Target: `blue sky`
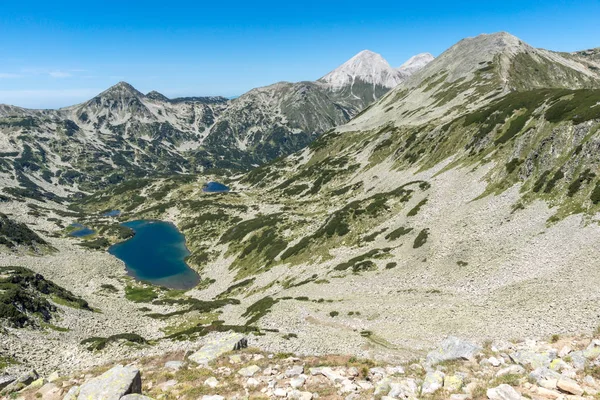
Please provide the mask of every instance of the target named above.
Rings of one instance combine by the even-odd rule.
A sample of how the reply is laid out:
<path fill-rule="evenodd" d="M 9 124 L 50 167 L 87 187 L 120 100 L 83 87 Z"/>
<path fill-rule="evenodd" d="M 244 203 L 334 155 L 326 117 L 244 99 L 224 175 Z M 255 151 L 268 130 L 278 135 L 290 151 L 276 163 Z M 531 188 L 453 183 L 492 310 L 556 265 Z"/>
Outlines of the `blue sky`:
<path fill-rule="evenodd" d="M 571 51 L 600 46 L 600 0 L 484 1 L 337 1 L 272 2 L 268 1 L 123 1 L 104 0 L 99 2 L 63 1 L 18 1 L 0 0 L 0 102 L 28 107 L 60 107 L 83 101 L 121 80 L 127 81 L 143 92 L 157 90 L 168 96 L 211 95 L 236 96 L 252 88 L 283 80 L 294 81 L 317 79 L 361 50 L 368 49 L 380 53 L 394 66 L 398 66 L 413 54 L 427 52 L 438 55 L 461 38 L 505 30 L 534 46 L 563 51 Z"/>

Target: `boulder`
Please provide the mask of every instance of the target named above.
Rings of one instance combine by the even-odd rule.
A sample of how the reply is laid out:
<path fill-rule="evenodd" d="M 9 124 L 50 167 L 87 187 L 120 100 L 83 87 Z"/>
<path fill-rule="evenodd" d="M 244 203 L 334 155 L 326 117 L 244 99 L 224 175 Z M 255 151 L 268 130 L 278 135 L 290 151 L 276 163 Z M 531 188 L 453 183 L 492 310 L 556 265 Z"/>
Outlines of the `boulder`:
<path fill-rule="evenodd" d="M 214 388 L 218 386 L 219 382 L 215 377 L 210 377 L 204 381 L 204 385 L 210 387 L 210 388 Z"/>
<path fill-rule="evenodd" d="M 582 351 L 574 351 L 568 354 L 571 359 L 571 363 L 573 367 L 577 370 L 584 370 L 588 362 L 587 358 L 584 355 Z"/>
<path fill-rule="evenodd" d="M 302 375 L 298 375 L 300 376 L 295 377 L 290 380 L 290 386 L 295 389 L 298 389 L 305 385 L 306 380 L 306 376 Z"/>
<path fill-rule="evenodd" d="M 416 381 L 412 378 L 402 379 L 400 382 L 394 382 L 390 383 L 390 389 L 388 395 L 394 398 L 416 398 L 418 394 L 419 389 Z"/>
<path fill-rule="evenodd" d="M 540 353 L 531 351 L 518 351 L 510 355 L 511 360 L 515 363 L 520 365 L 534 369 L 541 367 L 548 367 L 553 359 L 557 357 L 555 352 L 544 352 Z"/>
<path fill-rule="evenodd" d="M 432 394 L 442 388 L 444 384 L 444 380 L 445 376 L 443 372 L 439 371 L 433 371 L 427 373 L 424 379 L 421 392 L 423 394 Z"/>
<path fill-rule="evenodd" d="M 428 353 L 426 360 L 427 365 L 432 365 L 443 361 L 460 359 L 467 360 L 473 359 L 476 354 L 481 351 L 481 348 L 474 344 L 456 337 L 450 336 L 441 342 L 438 348 Z"/>
<path fill-rule="evenodd" d="M 459 375 L 446 375 L 444 378 L 443 386 L 446 391 L 451 392 L 457 392 L 462 388 L 464 381 L 463 377 Z"/>
<path fill-rule="evenodd" d="M 234 350 L 244 338 L 244 336 L 238 333 L 229 333 L 207 343 L 194 353 L 189 356 L 189 359 L 197 364 L 206 365 L 213 360 L 225 353 Z"/>
<path fill-rule="evenodd" d="M 577 382 L 572 379 L 564 377 L 561 377 L 558 381 L 557 386 L 561 391 L 578 396 L 580 396 L 585 392 L 582 388 Z"/>
<path fill-rule="evenodd" d="M 15 380 L 8 384 L 0 391 L 0 395 L 4 395 L 12 393 L 20 390 L 26 387 L 39 378 L 38 374 L 35 370 L 31 370 L 26 373 L 20 376 Z"/>
<path fill-rule="evenodd" d="M 16 377 L 9 375 L 3 375 L 1 376 L 0 377 L 0 390 L 1 390 L 16 380 Z"/>
<path fill-rule="evenodd" d="M 66 394 L 63 400 L 77 400 L 80 391 L 80 387 L 78 386 L 72 386 Z"/>
<path fill-rule="evenodd" d="M 556 388 L 556 385 L 561 376 L 559 373 L 548 368 L 544 367 L 537 368 L 529 374 L 529 377 L 539 385 L 548 389 L 552 389 Z"/>
<path fill-rule="evenodd" d="M 509 366 L 504 368 L 498 371 L 494 376 L 499 377 L 507 375 L 523 375 L 526 373 L 526 369 L 519 365 L 511 365 Z"/>
<path fill-rule="evenodd" d="M 183 361 L 169 361 L 164 364 L 165 368 L 177 371 L 183 367 Z"/>
<path fill-rule="evenodd" d="M 304 372 L 304 367 L 301 365 L 296 365 L 290 368 L 285 371 L 285 375 L 288 379 L 289 378 L 300 375 Z"/>
<path fill-rule="evenodd" d="M 88 381 L 81 386 L 79 392 L 77 400 L 118 400 L 125 395 L 135 393 L 141 393 L 141 378 L 139 370 L 132 366 L 126 366 L 118 365 L 101 375 Z"/>
<path fill-rule="evenodd" d="M 509 385 L 505 384 L 502 384 L 497 387 L 488 389 L 487 392 L 487 396 L 489 400 L 521 400 L 521 396 L 519 392 Z"/>
<path fill-rule="evenodd" d="M 252 366 L 245 367 L 239 370 L 238 374 L 245 377 L 251 377 L 261 370 L 261 368 L 256 365 L 250 365 Z"/>

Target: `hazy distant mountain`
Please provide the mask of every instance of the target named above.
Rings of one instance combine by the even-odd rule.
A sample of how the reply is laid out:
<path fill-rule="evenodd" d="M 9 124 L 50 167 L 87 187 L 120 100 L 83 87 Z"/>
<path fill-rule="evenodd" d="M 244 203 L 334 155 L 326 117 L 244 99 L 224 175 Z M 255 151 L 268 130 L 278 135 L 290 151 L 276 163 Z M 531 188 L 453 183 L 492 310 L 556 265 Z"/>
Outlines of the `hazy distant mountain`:
<path fill-rule="evenodd" d="M 31 110 L 0 104 L 0 140 L 4 150 L 0 159 L 0 171 L 8 191 L 16 195 L 43 197 L 65 196 L 74 191 L 90 191 L 133 177 L 198 171 L 214 167 L 244 169 L 296 151 L 310 143 L 316 136 L 333 127 L 344 123 L 386 92 L 396 83 L 387 74 L 397 74 L 380 56 L 369 52 L 362 52 L 340 68 L 354 77 L 352 82 L 331 84 L 323 82 L 278 83 L 264 88 L 255 89 L 233 100 L 220 97 L 190 97 L 171 99 L 155 91 L 144 94 L 125 82 L 120 82 L 86 102 L 57 110 Z"/>

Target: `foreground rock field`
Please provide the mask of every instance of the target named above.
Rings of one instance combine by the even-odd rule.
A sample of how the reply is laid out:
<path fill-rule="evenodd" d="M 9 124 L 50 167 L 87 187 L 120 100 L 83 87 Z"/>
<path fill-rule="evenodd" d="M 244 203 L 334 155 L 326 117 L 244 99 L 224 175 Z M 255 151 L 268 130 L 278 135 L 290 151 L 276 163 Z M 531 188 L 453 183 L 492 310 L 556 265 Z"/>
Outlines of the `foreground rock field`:
<path fill-rule="evenodd" d="M 233 399 L 373 399 L 489 399 L 493 400 L 544 399 L 595 399 L 600 392 L 600 340 L 593 337 L 552 337 L 549 341 L 489 342 L 478 345 L 453 337 L 446 338 L 425 357 L 394 365 L 346 356 L 298 357 L 286 353 L 272 354 L 253 347 L 232 351 L 234 347 L 252 346 L 252 339 L 233 333 L 211 338 L 196 352 L 176 353 L 136 360 L 123 360 L 120 365 L 109 365 L 61 378 L 55 373 L 40 378 L 34 370 L 7 385 L 8 377 L 0 378 L 4 398 L 31 399 L 195 399 L 210 400 Z"/>

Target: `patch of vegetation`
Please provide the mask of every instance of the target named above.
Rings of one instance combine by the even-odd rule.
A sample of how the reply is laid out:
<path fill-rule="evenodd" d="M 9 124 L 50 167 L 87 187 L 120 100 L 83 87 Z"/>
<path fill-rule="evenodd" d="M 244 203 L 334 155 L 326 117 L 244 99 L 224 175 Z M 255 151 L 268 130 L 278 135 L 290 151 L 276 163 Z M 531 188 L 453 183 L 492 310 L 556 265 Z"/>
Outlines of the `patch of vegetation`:
<path fill-rule="evenodd" d="M 421 230 L 415 239 L 413 244 L 413 248 L 418 248 L 424 245 L 427 241 L 429 234 L 429 229 L 427 228 L 422 230 Z"/>
<path fill-rule="evenodd" d="M 334 269 L 336 271 L 343 271 L 351 269 L 353 273 L 376 270 L 377 268 L 376 264 L 369 259 L 374 258 L 379 258 L 384 255 L 388 254 L 388 252 L 392 249 L 388 248 L 381 249 L 374 249 L 366 253 L 359 256 L 353 258 L 346 262 L 338 264 Z"/>
<path fill-rule="evenodd" d="M 112 335 L 106 338 L 102 337 L 92 337 L 84 340 L 79 343 L 83 345 L 87 345 L 87 349 L 90 351 L 98 351 L 103 349 L 112 342 L 116 342 L 122 340 L 130 343 L 141 344 L 146 344 L 149 342 L 141 336 L 137 334 L 133 333 L 123 333 L 121 334 Z"/>
<path fill-rule="evenodd" d="M 195 337 L 200 337 L 205 336 L 212 332 L 234 332 L 247 334 L 248 333 L 253 333 L 257 334 L 261 332 L 257 327 L 246 325 L 242 326 L 236 325 L 227 325 L 222 322 L 224 321 L 214 321 L 209 325 L 204 325 L 200 324 L 190 328 L 172 334 L 165 337 L 165 339 L 184 340 L 189 340 Z"/>
<path fill-rule="evenodd" d="M 548 181 L 544 190 L 544 193 L 550 193 L 553 189 L 558 181 L 562 179 L 564 177 L 564 173 L 559 168 L 559 170 L 555 172 L 550 181 Z"/>
<path fill-rule="evenodd" d="M 285 260 L 302 252 L 307 248 L 310 243 L 323 239 L 330 238 L 336 236 L 344 236 L 350 232 L 351 221 L 361 218 L 372 218 L 377 217 L 390 210 L 388 203 L 391 199 L 397 199 L 403 203 L 409 201 L 414 191 L 406 188 L 414 184 L 418 184 L 422 191 L 429 187 L 427 182 L 421 181 L 414 181 L 405 184 L 389 192 L 379 193 L 363 200 L 356 200 L 349 203 L 340 209 L 332 213 L 322 226 L 317 229 L 313 234 L 304 237 L 296 244 L 286 249 L 280 256 L 281 260 Z"/>
<path fill-rule="evenodd" d="M 96 239 L 88 240 L 87 240 L 77 244 L 80 246 L 94 250 L 106 250 L 111 244 L 109 240 L 105 238 L 94 238 Z"/>
<path fill-rule="evenodd" d="M 593 204 L 595 205 L 599 203 L 600 203 L 600 181 L 598 181 L 595 186 L 590 196 L 590 198 Z"/>
<path fill-rule="evenodd" d="M 0 245 L 4 245 L 10 248 L 14 248 L 17 246 L 25 246 L 34 247 L 38 245 L 45 245 L 48 243 L 45 241 L 23 223 L 16 222 L 10 219 L 4 214 L 0 213 Z"/>
<path fill-rule="evenodd" d="M 567 92 L 560 96 L 560 100 L 546 110 L 545 119 L 551 122 L 557 122 L 570 120 L 577 124 L 594 119 L 600 119 L 600 109 L 597 105 L 600 101 L 600 90 L 581 89 Z M 555 95 L 555 99 L 559 97 Z"/>
<path fill-rule="evenodd" d="M 468 266 L 468 262 L 462 261 L 460 260 L 456 262 L 458 266 L 462 267 L 467 266 Z"/>
<path fill-rule="evenodd" d="M 269 313 L 272 306 L 276 304 L 280 300 L 267 296 L 257 301 L 248 307 L 242 316 L 248 318 L 248 319 L 245 325 L 247 326 L 251 325 L 256 322 Z"/>
<path fill-rule="evenodd" d="M 195 311 L 201 313 L 209 313 L 230 304 L 240 304 L 239 300 L 231 298 L 221 299 L 209 301 L 205 301 L 189 297 L 184 299 L 173 299 L 169 298 L 153 301 L 153 305 L 183 305 L 190 306 L 185 309 L 164 314 L 157 313 L 151 314 L 147 314 L 147 316 L 156 319 L 165 319 L 179 315 L 183 315 Z"/>
<path fill-rule="evenodd" d="M 550 173 L 550 171 L 546 169 L 535 182 L 533 187 L 532 190 L 536 193 L 540 191 L 545 184 L 546 182 L 547 177 Z"/>
<path fill-rule="evenodd" d="M 334 318 L 332 317 L 337 317 L 339 314 L 339 312 L 337 311 L 332 311 L 329 313 L 330 317 Z"/>
<path fill-rule="evenodd" d="M 392 269 L 396 267 L 397 265 L 397 263 L 395 262 L 391 262 L 386 264 L 385 269 Z"/>
<path fill-rule="evenodd" d="M 133 302 L 140 303 L 147 303 L 151 302 L 157 298 L 158 298 L 158 294 L 153 287 L 135 287 L 129 285 L 125 287 L 125 298 Z"/>
<path fill-rule="evenodd" d="M 101 289 L 109 292 L 116 293 L 118 292 L 118 290 L 114 285 L 110 284 L 101 284 Z"/>
<path fill-rule="evenodd" d="M 427 203 L 428 199 L 426 198 L 422 200 L 419 203 L 407 213 L 408 218 L 409 217 L 417 215 L 421 208 Z"/>
<path fill-rule="evenodd" d="M 385 239 L 390 240 L 395 240 L 402 236 L 403 236 L 409 233 L 414 229 L 412 228 L 399 227 L 385 236 Z"/>
<path fill-rule="evenodd" d="M 255 280 L 255 278 L 249 278 L 236 283 L 232 285 L 224 291 L 217 296 L 218 299 L 223 298 L 234 295 L 236 295 L 243 290 L 248 286 L 252 285 Z"/>
<path fill-rule="evenodd" d="M 592 180 L 597 175 L 588 168 L 580 174 L 578 178 L 576 179 L 569 185 L 567 195 L 572 198 L 579 190 L 582 184 L 589 184 Z"/>
<path fill-rule="evenodd" d="M 57 312 L 57 307 L 48 301 L 49 299 L 74 308 L 91 310 L 86 301 L 74 295 L 69 291 L 44 278 L 43 276 L 23 267 L 0 267 L 0 318 L 6 320 L 11 326 L 22 327 L 28 324 L 35 324 L 34 316 L 40 319 L 44 322 L 48 322 L 52 317 L 52 313 Z"/>
<path fill-rule="evenodd" d="M 513 158 L 508 163 L 507 162 L 505 166 L 508 174 L 510 174 L 518 167 L 523 163 L 523 160 L 517 158 Z"/>

